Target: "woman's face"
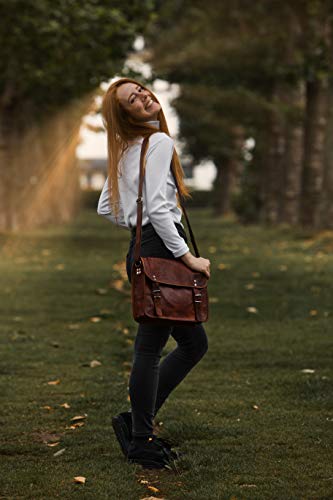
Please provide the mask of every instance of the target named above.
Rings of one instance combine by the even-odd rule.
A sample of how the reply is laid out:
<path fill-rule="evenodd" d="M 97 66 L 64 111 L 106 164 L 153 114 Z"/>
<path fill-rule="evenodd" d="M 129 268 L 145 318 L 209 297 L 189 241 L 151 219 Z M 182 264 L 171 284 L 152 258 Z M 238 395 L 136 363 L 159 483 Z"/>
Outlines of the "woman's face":
<path fill-rule="evenodd" d="M 157 120 L 158 113 L 161 108 L 160 104 L 153 100 L 153 98 L 149 91 L 144 89 L 139 85 L 132 83 L 124 83 L 117 90 L 117 96 L 123 108 L 137 121 L 141 122 L 153 120 Z"/>

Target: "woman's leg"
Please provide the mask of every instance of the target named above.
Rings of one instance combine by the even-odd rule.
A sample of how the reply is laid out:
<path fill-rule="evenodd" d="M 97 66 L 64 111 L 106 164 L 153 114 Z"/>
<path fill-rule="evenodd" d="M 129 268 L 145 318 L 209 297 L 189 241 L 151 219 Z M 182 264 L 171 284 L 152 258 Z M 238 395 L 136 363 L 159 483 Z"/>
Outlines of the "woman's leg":
<path fill-rule="evenodd" d="M 200 324 L 185 326 L 173 326 L 171 333 L 172 337 L 177 341 L 177 347 L 166 356 L 160 364 L 159 377 L 159 381 L 156 400 L 154 417 L 172 390 L 181 382 L 190 371 L 200 360 L 208 350 L 208 339 L 204 327 Z"/>
<path fill-rule="evenodd" d="M 129 382 L 129 392 L 132 411 L 132 433 L 134 437 L 148 436 L 153 434 L 153 422 L 157 391 L 159 380 L 159 365 L 162 351 L 172 331 L 172 326 L 144 324 L 139 324 L 134 346 L 134 352 L 132 369 Z"/>

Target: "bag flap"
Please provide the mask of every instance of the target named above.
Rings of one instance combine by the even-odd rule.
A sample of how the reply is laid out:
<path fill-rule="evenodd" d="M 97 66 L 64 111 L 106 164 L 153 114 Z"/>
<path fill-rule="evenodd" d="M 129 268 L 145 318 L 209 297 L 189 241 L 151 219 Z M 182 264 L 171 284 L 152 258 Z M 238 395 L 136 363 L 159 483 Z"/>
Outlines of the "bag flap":
<path fill-rule="evenodd" d="M 188 267 L 180 260 L 176 260 L 154 257 L 140 257 L 143 263 L 144 271 L 150 280 L 175 286 L 196 287 L 206 287 L 207 285 L 208 278 L 202 273 L 194 271 Z"/>

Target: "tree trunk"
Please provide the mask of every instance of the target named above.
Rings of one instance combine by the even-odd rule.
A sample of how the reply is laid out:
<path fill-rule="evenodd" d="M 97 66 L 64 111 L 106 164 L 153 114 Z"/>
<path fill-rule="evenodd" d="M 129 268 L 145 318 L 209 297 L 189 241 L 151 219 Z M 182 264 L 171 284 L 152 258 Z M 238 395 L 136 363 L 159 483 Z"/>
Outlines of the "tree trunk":
<path fill-rule="evenodd" d="M 217 174 L 214 181 L 213 192 L 213 201 L 214 215 L 219 216 L 232 212 L 232 196 L 240 190 L 240 181 L 243 167 L 242 158 L 242 150 L 244 143 L 244 130 L 242 126 L 234 126 L 231 131 L 231 151 L 230 155 L 225 155 L 216 159 L 215 164 L 217 168 Z"/>
<path fill-rule="evenodd" d="M 321 208 L 324 174 L 324 149 L 327 120 L 328 81 L 326 79 L 320 80 L 316 80 L 307 82 L 306 93 L 305 139 L 301 206 L 301 224 L 306 227 L 317 228 L 321 227 Z"/>
<path fill-rule="evenodd" d="M 0 119 L 0 202 L 0 230 L 10 231 L 15 225 L 15 219 L 13 210 L 14 206 L 13 200 L 14 192 L 13 185 L 14 187 L 15 173 L 13 170 L 13 146 L 15 142 L 15 131 L 10 111 L 6 109 L 2 109 Z"/>
<path fill-rule="evenodd" d="M 321 216 L 322 226 L 326 228 L 333 229 L 333 84 L 331 84 L 329 89 L 328 106 L 328 117 L 324 156 L 324 189 Z"/>
<path fill-rule="evenodd" d="M 214 161 L 217 171 L 216 177 L 213 184 L 213 212 L 215 216 L 225 215 L 230 209 L 230 181 L 231 175 L 230 168 L 231 166 L 229 157 L 224 157 Z"/>
<path fill-rule="evenodd" d="M 280 101 L 283 96 L 283 88 L 277 87 L 274 92 L 272 100 L 275 101 L 275 108 L 270 112 L 268 122 L 268 142 L 267 146 L 265 168 L 263 173 L 264 177 L 263 182 L 263 191 L 262 196 L 263 202 L 261 219 L 265 222 L 272 224 L 278 223 L 281 219 L 282 205 L 283 181 L 283 167 L 285 159 L 286 146 L 285 133 L 285 123 L 283 115 L 279 108 Z"/>
<path fill-rule="evenodd" d="M 284 184 L 282 194 L 281 222 L 285 222 L 291 225 L 296 225 L 299 221 L 300 200 L 303 160 L 304 131 L 303 126 L 303 122 L 301 118 L 303 115 L 302 109 L 304 108 L 304 88 L 301 81 L 295 88 L 290 88 L 289 92 L 286 92 L 286 102 L 289 107 L 289 117 L 286 129 L 286 148 L 284 166 Z"/>

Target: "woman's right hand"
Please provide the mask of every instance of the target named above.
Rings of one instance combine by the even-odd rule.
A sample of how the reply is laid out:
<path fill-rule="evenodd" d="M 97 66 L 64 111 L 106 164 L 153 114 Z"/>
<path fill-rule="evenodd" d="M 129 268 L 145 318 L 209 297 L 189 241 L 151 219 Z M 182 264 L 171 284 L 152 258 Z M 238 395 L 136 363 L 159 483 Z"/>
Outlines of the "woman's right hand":
<path fill-rule="evenodd" d="M 197 257 L 193 256 L 190 252 L 187 252 L 187 253 L 180 257 L 186 265 L 190 268 L 195 271 L 198 271 L 204 273 L 209 279 L 210 277 L 210 260 L 202 257 Z"/>

